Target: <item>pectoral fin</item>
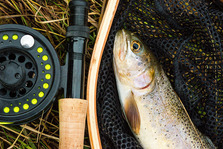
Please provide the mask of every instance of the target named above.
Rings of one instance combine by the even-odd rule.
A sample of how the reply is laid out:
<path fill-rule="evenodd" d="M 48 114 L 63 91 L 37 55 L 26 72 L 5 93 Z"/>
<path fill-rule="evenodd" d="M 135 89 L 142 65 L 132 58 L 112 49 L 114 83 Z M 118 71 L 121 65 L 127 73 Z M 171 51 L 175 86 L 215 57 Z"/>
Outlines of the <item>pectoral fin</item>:
<path fill-rule="evenodd" d="M 124 106 L 125 113 L 127 118 L 128 122 L 132 129 L 135 134 L 139 134 L 140 128 L 140 123 L 141 123 L 139 111 L 135 100 L 134 97 L 134 95 L 131 91 L 131 94 L 126 98 Z"/>

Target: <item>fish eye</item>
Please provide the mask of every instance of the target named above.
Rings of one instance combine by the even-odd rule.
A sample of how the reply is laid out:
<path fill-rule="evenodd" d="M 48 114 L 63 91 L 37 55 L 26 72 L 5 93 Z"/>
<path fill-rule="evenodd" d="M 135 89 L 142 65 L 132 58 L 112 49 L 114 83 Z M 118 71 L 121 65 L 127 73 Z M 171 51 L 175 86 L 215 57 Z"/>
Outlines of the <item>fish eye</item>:
<path fill-rule="evenodd" d="M 141 46 L 139 42 L 134 40 L 135 41 L 132 41 L 131 45 L 131 49 L 133 52 L 137 52 L 137 53 L 141 51 Z"/>

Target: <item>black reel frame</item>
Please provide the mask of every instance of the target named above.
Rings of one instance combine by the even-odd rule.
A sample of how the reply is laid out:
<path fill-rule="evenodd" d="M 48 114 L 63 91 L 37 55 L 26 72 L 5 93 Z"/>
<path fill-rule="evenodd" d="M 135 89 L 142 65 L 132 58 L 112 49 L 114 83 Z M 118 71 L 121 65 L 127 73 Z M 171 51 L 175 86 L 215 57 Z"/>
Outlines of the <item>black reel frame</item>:
<path fill-rule="evenodd" d="M 58 58 L 56 53 L 50 42 L 40 33 L 28 27 L 20 25 L 12 24 L 0 25 L 0 124 L 19 124 L 27 122 L 33 120 L 41 115 L 42 111 L 46 111 L 49 109 L 55 98 L 54 98 L 56 94 L 59 87 L 60 79 L 60 66 Z"/>

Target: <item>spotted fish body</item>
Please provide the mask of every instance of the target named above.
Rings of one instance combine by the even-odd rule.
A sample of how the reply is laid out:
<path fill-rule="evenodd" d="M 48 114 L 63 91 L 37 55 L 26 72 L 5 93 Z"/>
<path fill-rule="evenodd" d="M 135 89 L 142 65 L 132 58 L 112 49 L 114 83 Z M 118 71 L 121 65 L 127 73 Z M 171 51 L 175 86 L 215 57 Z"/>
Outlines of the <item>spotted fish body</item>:
<path fill-rule="evenodd" d="M 161 66 L 153 55 L 145 45 L 140 40 L 140 39 L 130 32 L 125 30 L 121 30 L 116 33 L 113 55 L 114 54 L 113 64 L 119 96 L 126 119 L 136 137 L 145 149 L 195 149 L 200 148 L 204 149 L 215 148 L 212 142 L 198 131 L 193 124 L 181 101 L 171 86 L 171 85 Z"/>

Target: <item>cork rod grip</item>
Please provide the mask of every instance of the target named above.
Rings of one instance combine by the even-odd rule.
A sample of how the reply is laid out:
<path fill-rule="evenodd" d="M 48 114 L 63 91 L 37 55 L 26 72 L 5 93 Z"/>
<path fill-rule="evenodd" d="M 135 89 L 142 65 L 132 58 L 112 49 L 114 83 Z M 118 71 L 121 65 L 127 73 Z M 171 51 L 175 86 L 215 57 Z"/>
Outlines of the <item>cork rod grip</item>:
<path fill-rule="evenodd" d="M 59 102 L 59 118 L 60 124 L 59 128 L 60 136 L 59 149 L 83 149 L 84 140 L 84 136 L 85 126 L 86 117 L 88 102 L 87 100 L 70 98 L 66 98 L 64 99 L 60 99 Z"/>

